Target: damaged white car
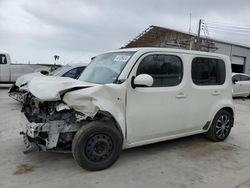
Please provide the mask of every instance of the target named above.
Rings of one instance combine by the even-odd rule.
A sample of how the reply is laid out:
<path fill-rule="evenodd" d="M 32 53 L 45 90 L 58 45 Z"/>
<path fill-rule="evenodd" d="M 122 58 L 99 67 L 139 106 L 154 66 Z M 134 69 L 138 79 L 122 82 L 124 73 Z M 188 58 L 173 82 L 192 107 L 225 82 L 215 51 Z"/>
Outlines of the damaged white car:
<path fill-rule="evenodd" d="M 205 133 L 207 137 L 215 141 L 222 141 L 228 136 L 233 125 L 234 119 L 231 78 L 231 67 L 229 58 L 223 55 L 174 49 L 154 48 L 142 48 L 138 49 L 121 49 L 96 56 L 85 70 L 78 80 L 56 77 L 48 77 L 34 78 L 28 85 L 30 93 L 25 98 L 22 110 L 24 117 L 22 123 L 25 128 L 22 132 L 26 148 L 25 153 L 41 150 L 70 150 L 78 164 L 87 170 L 100 170 L 111 166 L 118 158 L 122 150 L 133 147 L 201 133 Z"/>

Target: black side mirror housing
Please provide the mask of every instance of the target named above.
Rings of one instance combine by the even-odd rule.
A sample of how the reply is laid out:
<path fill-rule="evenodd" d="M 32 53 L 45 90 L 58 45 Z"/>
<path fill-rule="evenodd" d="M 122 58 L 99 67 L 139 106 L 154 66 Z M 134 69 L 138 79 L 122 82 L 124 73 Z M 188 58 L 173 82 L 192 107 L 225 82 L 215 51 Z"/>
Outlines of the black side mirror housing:
<path fill-rule="evenodd" d="M 232 80 L 232 83 L 235 84 L 236 84 L 237 80 Z"/>
<path fill-rule="evenodd" d="M 44 75 L 48 75 L 49 73 L 49 72 L 45 70 L 41 70 L 40 73 Z"/>

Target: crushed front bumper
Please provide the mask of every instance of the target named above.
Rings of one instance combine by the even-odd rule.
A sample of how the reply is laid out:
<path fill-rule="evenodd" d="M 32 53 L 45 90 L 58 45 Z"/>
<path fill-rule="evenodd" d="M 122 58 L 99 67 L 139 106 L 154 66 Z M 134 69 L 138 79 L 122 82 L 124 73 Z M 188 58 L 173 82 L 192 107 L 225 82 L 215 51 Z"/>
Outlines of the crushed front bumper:
<path fill-rule="evenodd" d="M 44 151 L 54 149 L 57 147 L 59 141 L 59 137 L 61 133 L 72 133 L 76 132 L 79 128 L 79 124 L 68 124 L 64 121 L 63 120 L 51 121 L 44 123 L 31 123 L 29 122 L 24 114 L 23 115 L 22 113 L 20 122 L 22 129 L 23 130 L 19 133 L 23 135 L 24 145 L 25 145 L 25 149 L 24 153 L 29 153 L 35 151 Z"/>
<path fill-rule="evenodd" d="M 19 133 L 23 135 L 23 139 L 25 147 L 25 151 L 24 149 L 23 153 L 26 154 L 33 152 L 38 151 L 40 150 L 38 144 L 37 146 L 34 142 L 30 141 L 30 139 L 26 133 L 22 132 Z"/>
<path fill-rule="evenodd" d="M 36 151 L 44 150 L 44 146 L 41 146 L 41 144 L 39 144 L 38 135 L 38 131 L 39 130 L 35 129 L 39 127 L 34 123 L 30 123 L 27 119 L 24 114 L 21 114 L 20 123 L 22 132 L 21 130 L 20 134 L 23 136 L 24 146 L 25 144 L 24 154 L 27 154 Z"/>

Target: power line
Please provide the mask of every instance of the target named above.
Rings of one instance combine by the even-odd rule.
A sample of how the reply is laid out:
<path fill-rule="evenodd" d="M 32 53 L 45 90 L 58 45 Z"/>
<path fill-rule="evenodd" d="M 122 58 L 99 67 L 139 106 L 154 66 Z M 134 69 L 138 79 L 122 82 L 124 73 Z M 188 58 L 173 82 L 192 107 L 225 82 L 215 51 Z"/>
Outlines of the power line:
<path fill-rule="evenodd" d="M 206 24 L 214 25 L 223 26 L 229 27 L 242 28 L 250 29 L 250 26 L 248 26 L 244 25 L 246 26 L 233 24 L 228 23 L 216 22 L 205 21 Z"/>
<path fill-rule="evenodd" d="M 233 31 L 225 29 L 215 28 L 210 28 L 210 32 L 212 30 L 221 32 L 222 33 L 226 33 L 224 32 L 228 33 L 240 35 L 250 35 L 250 32 L 246 33 L 248 32 L 241 32 Z"/>
<path fill-rule="evenodd" d="M 218 26 L 214 25 L 206 24 L 207 27 L 214 28 L 221 28 L 230 30 L 239 31 L 246 32 L 250 32 L 250 27 L 249 29 L 243 28 L 245 29 L 241 28 L 237 28 L 229 27 Z"/>
<path fill-rule="evenodd" d="M 202 25 L 202 30 L 203 28 L 204 32 L 208 32 L 210 30 L 218 32 L 222 32 L 234 34 L 239 35 L 250 35 L 250 27 L 242 26 L 231 24 L 221 23 L 217 22 L 208 22 L 203 20 Z"/>

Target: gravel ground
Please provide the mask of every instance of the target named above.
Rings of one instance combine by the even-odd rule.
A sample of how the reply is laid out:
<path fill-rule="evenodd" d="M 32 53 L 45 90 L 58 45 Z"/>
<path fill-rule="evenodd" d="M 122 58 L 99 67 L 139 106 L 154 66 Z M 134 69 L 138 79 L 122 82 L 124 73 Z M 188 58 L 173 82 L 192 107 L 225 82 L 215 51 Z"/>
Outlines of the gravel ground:
<path fill-rule="evenodd" d="M 136 148 L 123 151 L 117 162 L 110 168 L 106 170 L 95 172 L 88 172 L 78 166 L 75 162 L 71 154 L 47 152 L 38 152 L 25 155 L 22 152 L 24 148 L 22 138 L 19 134 L 20 128 L 19 123 L 20 111 L 21 105 L 7 96 L 8 86 L 0 86 L 0 188 L 7 188 L 13 187 L 17 188 L 46 187 L 50 188 L 59 187 L 80 187 L 84 188 L 101 187 L 113 188 L 132 187 L 155 188 L 162 187 L 179 188 L 194 187 L 229 188 L 233 187 L 242 188 L 250 188 L 250 99 L 234 99 L 236 112 L 235 125 L 229 137 L 225 142 L 217 143 L 211 142 L 205 139 L 203 135 L 198 135 L 184 138 Z"/>

